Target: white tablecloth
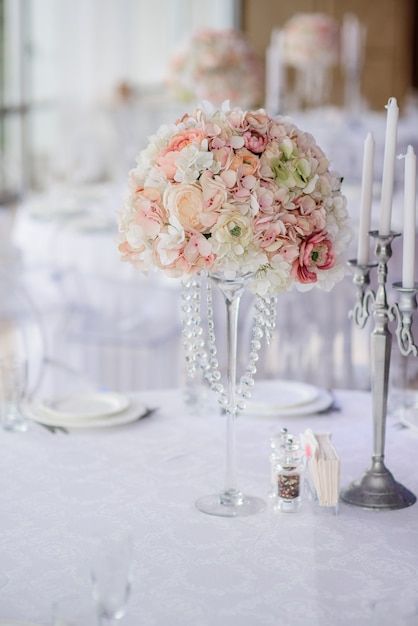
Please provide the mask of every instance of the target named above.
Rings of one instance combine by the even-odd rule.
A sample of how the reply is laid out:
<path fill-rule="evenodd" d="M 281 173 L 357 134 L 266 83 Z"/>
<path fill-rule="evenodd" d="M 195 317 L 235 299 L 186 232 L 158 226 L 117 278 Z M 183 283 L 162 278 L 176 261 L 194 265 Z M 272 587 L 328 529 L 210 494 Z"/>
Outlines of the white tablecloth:
<path fill-rule="evenodd" d="M 338 391 L 337 398 L 342 411 L 310 417 L 274 418 L 239 417 L 237 425 L 238 476 L 242 490 L 267 499 L 266 511 L 246 518 L 217 518 L 200 513 L 193 504 L 199 496 L 222 490 L 225 464 L 225 423 L 216 409 L 200 416 L 185 408 L 179 390 L 140 392 L 139 397 L 147 406 L 160 407 L 158 412 L 145 420 L 113 429 L 53 434 L 35 424 L 24 434 L 0 431 L 0 619 L 12 618 L 50 625 L 51 603 L 67 593 L 89 594 L 89 556 L 98 528 L 109 521 L 133 529 L 135 544 L 134 581 L 127 614 L 120 622 L 121 626 L 323 626 L 417 624 L 401 616 L 414 607 L 418 610 L 418 505 L 398 511 L 373 512 L 341 504 L 338 515 L 312 509 L 308 502 L 298 514 L 275 513 L 267 496 L 269 488 L 269 437 L 285 426 L 297 434 L 310 427 L 317 432 L 333 432 L 333 442 L 342 457 L 341 486 L 359 477 L 369 464 L 372 448 L 371 398 L 367 392 Z M 396 479 L 418 494 L 418 473 L 415 460 L 418 448 L 418 432 L 396 428 L 392 417 L 387 423 L 386 462 Z"/>

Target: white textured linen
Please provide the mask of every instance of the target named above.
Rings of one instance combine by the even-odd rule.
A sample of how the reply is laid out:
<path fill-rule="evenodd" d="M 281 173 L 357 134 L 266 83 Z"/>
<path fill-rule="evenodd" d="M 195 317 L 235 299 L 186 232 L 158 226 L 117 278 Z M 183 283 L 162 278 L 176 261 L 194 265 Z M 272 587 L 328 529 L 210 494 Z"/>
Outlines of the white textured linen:
<path fill-rule="evenodd" d="M 137 395 L 147 406 L 161 407 L 153 416 L 123 427 L 54 435 L 34 423 L 25 435 L 0 431 L 0 619 L 11 618 L 49 624 L 52 601 L 70 593 L 89 594 L 89 554 L 99 528 L 110 521 L 133 529 L 135 541 L 135 562 L 132 594 L 126 616 L 120 620 L 121 626 L 338 626 L 380 624 L 408 624 L 400 614 L 418 606 L 418 505 L 399 511 L 372 512 L 341 504 L 339 515 L 314 510 L 308 504 L 297 514 L 274 513 L 267 497 L 269 486 L 269 438 L 284 426 L 297 434 L 309 426 L 316 432 L 333 432 L 333 442 L 341 456 L 341 486 L 360 476 L 369 464 L 372 448 L 371 397 L 367 392 L 339 391 L 337 397 L 343 411 L 323 415 L 274 419 L 242 416 L 237 421 L 238 477 L 242 491 L 266 498 L 266 511 L 246 518 L 217 518 L 200 513 L 193 504 L 197 497 L 222 490 L 225 465 L 225 419 L 212 409 L 200 416 L 184 407 L 180 390 L 143 391 Z M 392 418 L 387 419 L 386 462 L 396 479 L 418 494 L 418 474 L 415 461 L 418 448 L 417 432 L 397 429 Z M 383 607 L 384 617 L 375 622 Z"/>

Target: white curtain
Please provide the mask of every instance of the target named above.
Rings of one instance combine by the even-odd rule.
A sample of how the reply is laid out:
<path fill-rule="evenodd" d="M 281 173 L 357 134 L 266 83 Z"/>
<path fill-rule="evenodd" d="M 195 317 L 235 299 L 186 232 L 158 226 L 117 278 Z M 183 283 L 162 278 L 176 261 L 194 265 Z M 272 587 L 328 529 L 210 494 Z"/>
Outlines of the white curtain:
<path fill-rule="evenodd" d="M 36 0 L 32 5 L 32 41 L 34 71 L 37 78 L 35 89 L 51 95 L 53 91 L 65 101 L 86 105 L 96 104 L 110 98 L 117 85 L 124 81 L 136 85 L 149 86 L 162 84 L 167 74 L 167 63 L 171 53 L 181 40 L 195 30 L 205 27 L 226 28 L 236 26 L 238 13 L 236 0 L 122 0 Z"/>

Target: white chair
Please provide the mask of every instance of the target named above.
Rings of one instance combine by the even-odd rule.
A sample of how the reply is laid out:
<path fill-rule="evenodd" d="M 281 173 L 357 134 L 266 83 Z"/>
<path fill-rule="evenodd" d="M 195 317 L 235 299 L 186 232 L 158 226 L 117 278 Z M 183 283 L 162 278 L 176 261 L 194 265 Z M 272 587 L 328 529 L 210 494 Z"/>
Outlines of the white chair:
<path fill-rule="evenodd" d="M 67 301 L 66 313 L 56 334 L 54 342 L 54 351 L 65 354 L 68 362 L 76 370 L 82 368 L 98 387 L 121 391 L 168 387 L 174 387 L 184 382 L 182 350 L 179 288 L 176 282 L 169 286 L 152 279 L 120 280 L 68 270 L 62 277 L 63 298 Z"/>

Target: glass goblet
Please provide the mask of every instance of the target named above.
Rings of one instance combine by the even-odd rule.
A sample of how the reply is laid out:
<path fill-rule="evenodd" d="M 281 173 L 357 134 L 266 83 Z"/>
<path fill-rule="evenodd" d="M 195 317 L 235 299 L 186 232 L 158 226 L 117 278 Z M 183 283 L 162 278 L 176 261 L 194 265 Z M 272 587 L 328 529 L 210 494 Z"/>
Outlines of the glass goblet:
<path fill-rule="evenodd" d="M 113 621 L 121 618 L 125 613 L 130 593 L 132 578 L 133 550 L 133 540 L 130 533 L 115 532 L 104 538 L 99 540 L 93 555 L 91 565 L 91 575 L 93 590 L 93 598 L 97 612 L 100 626 L 113 623 Z"/>

